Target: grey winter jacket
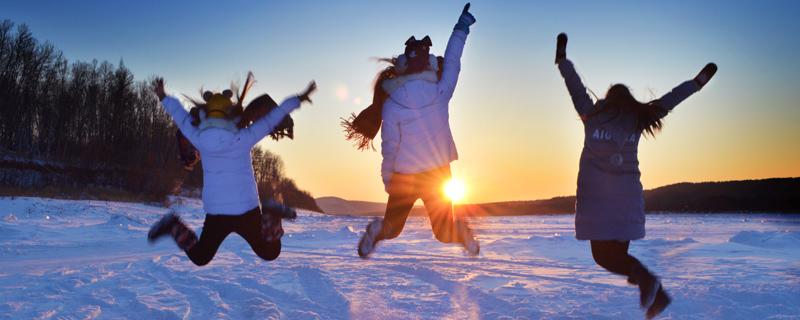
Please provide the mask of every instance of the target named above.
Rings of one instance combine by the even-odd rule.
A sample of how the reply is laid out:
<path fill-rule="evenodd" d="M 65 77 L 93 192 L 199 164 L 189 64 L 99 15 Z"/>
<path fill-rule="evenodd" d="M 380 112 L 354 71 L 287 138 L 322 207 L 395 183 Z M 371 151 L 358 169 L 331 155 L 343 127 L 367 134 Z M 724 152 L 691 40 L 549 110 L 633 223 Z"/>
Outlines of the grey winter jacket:
<path fill-rule="evenodd" d="M 638 144 L 642 133 L 637 130 L 636 117 L 629 115 L 606 113 L 592 113 L 603 108 L 605 104 L 604 100 L 592 102 L 571 61 L 565 60 L 558 65 L 576 110 L 584 121 L 584 145 L 581 156 L 576 195 L 576 218 L 575 222 L 576 238 L 580 240 L 635 240 L 645 237 L 645 221 L 643 192 L 638 165 Z M 662 117 L 700 88 L 695 82 L 690 80 L 681 84 L 660 98 L 658 104 L 663 110 Z M 591 113 L 592 117 L 584 117 Z"/>

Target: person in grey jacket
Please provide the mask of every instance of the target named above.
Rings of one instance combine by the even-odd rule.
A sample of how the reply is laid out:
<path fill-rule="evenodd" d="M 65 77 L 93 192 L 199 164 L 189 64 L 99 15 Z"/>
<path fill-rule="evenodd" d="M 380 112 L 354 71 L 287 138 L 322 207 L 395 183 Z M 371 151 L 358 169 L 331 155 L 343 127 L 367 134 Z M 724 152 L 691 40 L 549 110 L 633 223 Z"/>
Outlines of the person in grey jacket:
<path fill-rule="evenodd" d="M 611 85 L 604 99 L 593 102 L 570 60 L 566 58 L 567 35 L 562 33 L 557 37 L 556 63 L 563 77 L 575 108 L 584 124 L 584 145 L 581 155 L 577 186 L 575 228 L 577 240 L 590 240 L 593 257 L 597 264 L 611 272 L 626 276 L 629 283 L 638 285 L 640 290 L 640 304 L 646 310 L 646 317 L 651 318 L 663 311 L 670 302 L 670 298 L 661 285 L 660 281 L 639 261 L 628 253 L 630 241 L 645 237 L 645 222 L 643 188 L 640 179 L 638 155 L 638 143 L 643 134 L 655 135 L 662 127 L 662 120 L 674 107 L 704 86 L 716 72 L 717 66 L 710 62 L 694 79 L 683 82 L 661 98 L 645 103 L 636 100 L 624 84 Z"/>
<path fill-rule="evenodd" d="M 344 121 L 348 139 L 357 140 L 360 150 L 369 147 L 377 132 L 381 130 L 382 177 L 386 191 L 389 195 L 384 219 L 377 219 L 369 224 L 358 246 L 359 257 L 366 258 L 372 253 L 377 242 L 398 237 L 415 202 L 421 197 L 429 214 L 434 235 L 441 242 L 462 244 L 469 254 L 478 255 L 479 246 L 464 218 L 453 215 L 452 202 L 443 195 L 442 187 L 451 176 L 450 163 L 458 158 L 457 152 L 449 124 L 449 102 L 453 95 L 460 70 L 460 60 L 469 30 L 475 19 L 469 11 L 469 2 L 464 8 L 448 42 L 444 57 L 437 57 L 428 53 L 432 42 L 427 36 L 420 40 L 412 37 L 406 41 L 405 53 L 393 59 L 385 59 L 392 65 L 380 73 L 376 82 L 372 105 L 356 116 Z"/>

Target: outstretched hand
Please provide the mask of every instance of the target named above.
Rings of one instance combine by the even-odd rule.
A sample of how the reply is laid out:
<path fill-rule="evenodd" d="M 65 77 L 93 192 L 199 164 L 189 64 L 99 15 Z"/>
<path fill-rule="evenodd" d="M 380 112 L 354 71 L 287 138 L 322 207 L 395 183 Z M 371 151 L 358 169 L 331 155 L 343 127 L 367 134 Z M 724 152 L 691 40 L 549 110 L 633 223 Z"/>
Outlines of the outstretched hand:
<path fill-rule="evenodd" d="M 310 100 L 310 96 L 317 88 L 315 81 L 312 80 L 309 84 L 307 88 L 300 94 L 299 93 L 298 98 L 302 101 L 300 102 L 305 101 L 311 103 L 313 103 L 311 99 Z"/>
<path fill-rule="evenodd" d="M 694 79 L 700 88 L 704 87 L 716 73 L 718 68 L 715 63 L 708 63 L 700 72 Z"/>
<path fill-rule="evenodd" d="M 463 31 L 469 35 L 469 27 L 476 22 L 475 18 L 469 11 L 471 4 L 467 3 L 464 7 L 457 23 L 454 28 L 454 29 Z"/>
<path fill-rule="evenodd" d="M 474 24 L 476 21 L 475 17 L 469 12 L 470 7 L 472 3 L 467 3 L 464 7 L 460 16 L 459 21 L 460 23 L 463 19 L 467 24 L 468 26 Z"/>
<path fill-rule="evenodd" d="M 566 59 L 566 49 L 568 38 L 566 34 L 564 33 L 560 33 L 557 37 L 557 45 L 555 63 L 557 64 Z"/>
<path fill-rule="evenodd" d="M 163 100 L 166 96 L 166 95 L 164 87 L 164 79 L 160 77 L 158 77 L 154 79 L 153 84 L 153 89 L 159 100 L 159 101 Z"/>

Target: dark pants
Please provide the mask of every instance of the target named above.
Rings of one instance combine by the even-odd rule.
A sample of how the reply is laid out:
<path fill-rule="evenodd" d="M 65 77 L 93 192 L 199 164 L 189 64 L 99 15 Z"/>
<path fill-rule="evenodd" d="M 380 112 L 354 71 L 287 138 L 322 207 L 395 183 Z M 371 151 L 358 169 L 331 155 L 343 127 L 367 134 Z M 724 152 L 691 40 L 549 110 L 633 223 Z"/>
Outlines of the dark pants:
<path fill-rule="evenodd" d="M 628 253 L 630 241 L 602 240 L 604 241 L 592 240 L 590 242 L 593 257 L 596 263 L 610 272 L 628 277 L 628 282 L 634 284 L 638 283 L 637 279 L 642 276 L 652 276 L 640 261 Z"/>
<path fill-rule="evenodd" d="M 452 204 L 443 193 L 443 185 L 451 176 L 449 165 L 433 170 L 415 174 L 393 174 L 388 190 L 389 194 L 382 232 L 377 240 L 397 238 L 403 229 L 409 214 L 417 199 L 421 198 L 423 202 L 430 219 L 433 232 L 437 240 L 444 243 L 463 243 L 462 235 L 456 230 L 456 223 L 465 223 L 461 221 L 456 222 L 453 212 Z"/>
<path fill-rule="evenodd" d="M 202 233 L 197 243 L 186 252 L 191 261 L 197 265 L 202 266 L 208 264 L 213 258 L 222 242 L 230 233 L 235 232 L 244 238 L 256 254 L 263 259 L 268 260 L 274 260 L 279 256 L 281 249 L 281 244 L 280 240 L 273 242 L 268 242 L 262 237 L 261 230 L 261 209 L 257 207 L 241 215 L 223 215 L 207 214 L 205 219 Z"/>

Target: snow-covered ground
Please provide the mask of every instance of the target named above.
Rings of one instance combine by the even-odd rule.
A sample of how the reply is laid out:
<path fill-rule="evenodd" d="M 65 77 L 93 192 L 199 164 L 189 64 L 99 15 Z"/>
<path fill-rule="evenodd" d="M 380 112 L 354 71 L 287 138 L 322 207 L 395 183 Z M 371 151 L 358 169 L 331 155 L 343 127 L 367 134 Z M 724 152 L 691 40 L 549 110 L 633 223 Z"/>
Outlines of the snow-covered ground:
<path fill-rule="evenodd" d="M 355 246 L 368 219 L 303 213 L 295 223 L 287 223 L 283 251 L 278 261 L 260 261 L 239 236 L 230 235 L 210 265 L 196 268 L 169 240 L 147 245 L 146 230 L 167 209 L 143 204 L 27 198 L 0 198 L 0 318 L 107 318 L 172 319 L 176 318 L 365 319 L 641 319 L 636 288 L 593 264 L 588 243 L 574 240 L 573 219 L 570 215 L 472 219 L 482 242 L 482 254 L 476 258 L 466 257 L 458 246 L 438 244 L 432 237 L 427 219 L 412 218 L 400 238 L 382 244 L 370 260 L 358 259 Z M 800 319 L 800 215 L 691 215 L 669 214 L 648 216 L 648 238 L 633 243 L 631 251 L 660 276 L 675 302 L 661 317 L 672 319 Z M 173 207 L 197 229 L 201 226 L 203 216 L 199 200 L 180 199 Z"/>

